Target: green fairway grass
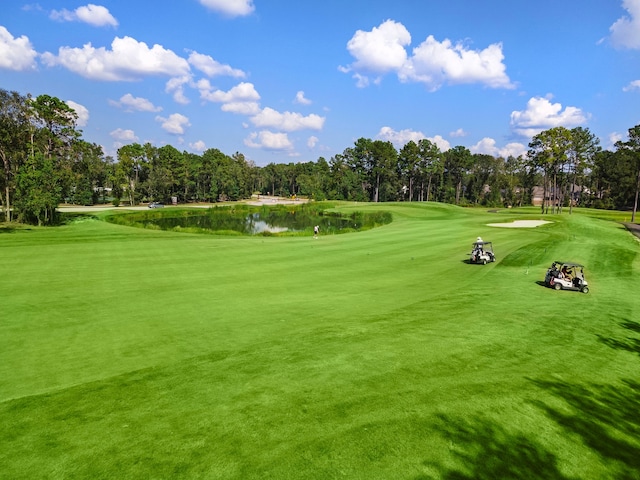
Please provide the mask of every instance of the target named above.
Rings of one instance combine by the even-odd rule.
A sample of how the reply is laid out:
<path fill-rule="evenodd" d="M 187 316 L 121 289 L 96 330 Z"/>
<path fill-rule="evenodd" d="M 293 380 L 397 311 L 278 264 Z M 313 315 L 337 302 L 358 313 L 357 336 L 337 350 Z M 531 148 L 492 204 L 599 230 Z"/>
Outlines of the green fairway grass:
<path fill-rule="evenodd" d="M 278 237 L 217 236 L 138 229 L 83 216 L 55 228 L 0 227 L 0 479 L 134 478 L 291 479 L 639 479 L 640 469 L 640 242 L 619 223 L 626 220 L 625 213 L 575 209 L 572 215 L 541 215 L 536 208 L 490 211 L 439 204 L 342 204 L 334 208 L 341 212 L 388 210 L 394 222 L 365 232 L 337 235 Z M 554 260 L 584 263 L 591 292 L 555 291 L 543 286 L 545 271 Z M 497 261 L 484 266 L 466 263 L 477 236 L 493 243 Z M 537 228 L 499 228 L 486 225 L 522 219 L 553 221 Z"/>

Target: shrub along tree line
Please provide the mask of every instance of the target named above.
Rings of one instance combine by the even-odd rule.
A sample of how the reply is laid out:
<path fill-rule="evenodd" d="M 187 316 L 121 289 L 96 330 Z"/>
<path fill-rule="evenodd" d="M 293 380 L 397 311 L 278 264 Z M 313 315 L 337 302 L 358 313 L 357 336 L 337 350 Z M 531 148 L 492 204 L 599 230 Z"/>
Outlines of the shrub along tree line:
<path fill-rule="evenodd" d="M 0 156 L 4 170 L 0 178 L 3 220 L 45 224 L 54 222 L 56 206 L 62 202 L 85 205 L 108 202 L 134 204 L 146 201 L 169 201 L 173 196 L 181 203 L 247 199 L 253 193 L 355 201 L 440 201 L 459 205 L 518 206 L 531 204 L 536 187 L 542 187 L 542 213 L 555 212 L 578 205 L 612 209 L 632 209 L 635 214 L 640 186 L 640 125 L 629 129 L 629 140 L 617 142 L 615 151 L 601 150 L 597 137 L 586 128 L 555 127 L 533 136 L 527 156 L 501 158 L 485 154 L 473 154 L 461 145 L 443 152 L 430 140 L 409 141 L 398 151 L 391 142 L 361 138 L 341 153 L 327 160 L 321 156 L 316 162 L 272 163 L 260 168 L 239 152 L 229 156 L 216 149 L 209 149 L 201 154 L 180 151 L 169 145 L 160 147 L 135 143 L 121 147 L 117 152 L 117 159 L 104 155 L 101 146 L 83 141 L 75 111 L 59 99 L 46 95 L 35 98 L 0 89 Z"/>

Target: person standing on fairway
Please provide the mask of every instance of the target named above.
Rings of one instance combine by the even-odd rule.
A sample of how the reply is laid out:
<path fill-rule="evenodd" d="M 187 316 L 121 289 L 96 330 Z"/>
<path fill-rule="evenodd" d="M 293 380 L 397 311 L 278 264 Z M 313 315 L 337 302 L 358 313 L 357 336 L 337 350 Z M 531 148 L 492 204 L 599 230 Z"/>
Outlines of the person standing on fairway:
<path fill-rule="evenodd" d="M 318 238 L 319 230 L 319 226 L 317 225 L 315 226 L 314 227 L 314 238 L 316 239 Z"/>

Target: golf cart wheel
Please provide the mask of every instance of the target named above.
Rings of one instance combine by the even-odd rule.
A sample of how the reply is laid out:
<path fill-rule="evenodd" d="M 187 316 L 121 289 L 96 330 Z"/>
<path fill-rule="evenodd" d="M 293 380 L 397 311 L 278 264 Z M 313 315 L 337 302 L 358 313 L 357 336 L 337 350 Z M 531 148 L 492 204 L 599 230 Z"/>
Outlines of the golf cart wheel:
<path fill-rule="evenodd" d="M 560 283 L 554 283 L 553 288 L 556 290 L 561 290 L 562 287 Z"/>
<path fill-rule="evenodd" d="M 581 293 L 585 293 L 585 294 L 589 292 L 589 290 L 588 286 L 583 286 L 581 291 L 583 292 Z"/>
<path fill-rule="evenodd" d="M 484 266 L 485 265 L 487 264 L 487 260 L 485 259 L 484 258 L 482 262 Z"/>

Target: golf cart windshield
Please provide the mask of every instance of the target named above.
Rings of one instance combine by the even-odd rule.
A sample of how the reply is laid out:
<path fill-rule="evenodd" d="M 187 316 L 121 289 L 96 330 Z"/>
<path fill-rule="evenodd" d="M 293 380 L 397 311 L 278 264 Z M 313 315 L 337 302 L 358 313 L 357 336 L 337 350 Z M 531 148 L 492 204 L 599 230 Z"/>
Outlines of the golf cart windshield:
<path fill-rule="evenodd" d="M 492 251 L 492 242 L 474 242 L 473 244 L 473 248 L 475 249 L 479 249 L 487 251 Z"/>

